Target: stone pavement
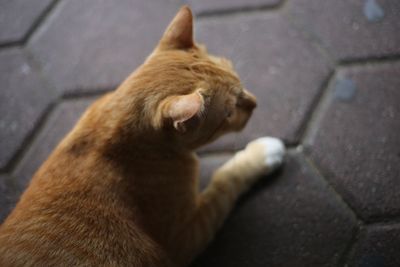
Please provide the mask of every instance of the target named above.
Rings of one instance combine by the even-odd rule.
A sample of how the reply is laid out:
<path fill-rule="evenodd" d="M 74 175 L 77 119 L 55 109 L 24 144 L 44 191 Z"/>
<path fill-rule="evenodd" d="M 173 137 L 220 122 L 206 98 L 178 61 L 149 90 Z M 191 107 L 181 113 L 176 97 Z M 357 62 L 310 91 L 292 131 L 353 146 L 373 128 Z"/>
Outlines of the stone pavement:
<path fill-rule="evenodd" d="M 201 185 L 205 186 L 212 171 L 250 140 L 260 136 L 269 135 L 283 138 L 290 149 L 286 164 L 281 171 L 260 183 L 242 199 L 214 241 L 192 266 L 358 266 L 363 267 L 400 266 L 400 0 L 187 0 L 197 15 L 196 26 L 197 41 L 208 44 L 209 51 L 232 58 L 245 85 L 258 96 L 259 106 L 244 132 L 230 135 L 198 151 L 202 161 Z M 92 101 L 103 93 L 114 88 L 142 62 L 156 44 L 164 29 L 184 0 L 83 0 L 16 0 L 0 2 L 0 222 L 5 218 L 35 171 Z"/>

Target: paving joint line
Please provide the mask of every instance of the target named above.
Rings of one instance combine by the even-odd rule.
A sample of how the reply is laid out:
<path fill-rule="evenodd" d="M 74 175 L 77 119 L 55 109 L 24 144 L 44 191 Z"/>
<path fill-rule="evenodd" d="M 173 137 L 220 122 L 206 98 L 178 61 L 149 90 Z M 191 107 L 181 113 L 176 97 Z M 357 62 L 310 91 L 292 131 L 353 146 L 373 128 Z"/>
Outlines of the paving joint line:
<path fill-rule="evenodd" d="M 308 166 L 312 169 L 317 176 L 327 184 L 329 189 L 335 194 L 336 198 L 344 207 L 354 218 L 356 222 L 355 230 L 353 230 L 351 239 L 349 240 L 344 249 L 341 256 L 338 261 L 338 266 L 342 266 L 346 267 L 354 252 L 354 249 L 359 239 L 362 230 L 366 225 L 366 224 L 359 214 L 347 203 L 339 192 L 337 192 L 333 185 L 328 181 L 315 164 L 304 152 L 301 152 L 302 156 L 306 162 Z"/>
<path fill-rule="evenodd" d="M 391 222 L 382 223 L 382 222 L 370 224 L 365 224 L 360 226 L 357 233 L 355 237 L 353 237 L 352 244 L 348 249 L 349 249 L 345 258 L 344 259 L 342 267 L 346 267 L 350 266 L 347 264 L 351 263 L 351 260 L 355 258 L 356 249 L 357 249 L 359 241 L 360 241 L 363 236 L 368 230 L 369 229 L 374 228 L 378 228 L 378 229 L 386 226 L 395 226 L 399 227 L 400 225 L 400 221 L 396 221 L 396 222 L 391 221 Z"/>
<path fill-rule="evenodd" d="M 0 44 L 0 49 L 2 49 L 14 47 L 24 47 L 29 41 L 31 37 L 42 25 L 45 22 L 49 15 L 55 8 L 61 0 L 53 0 L 39 15 L 32 23 L 22 38 L 18 40 L 5 42 Z"/>
<path fill-rule="evenodd" d="M 390 215 L 380 214 L 382 215 L 373 216 L 364 220 L 366 225 L 370 226 L 368 225 L 384 224 L 388 224 L 392 223 L 396 224 L 400 224 L 400 214 L 394 214 Z"/>
<path fill-rule="evenodd" d="M 391 226 L 396 226 L 400 227 L 400 216 L 394 216 L 390 218 L 387 219 L 389 220 L 383 221 L 369 222 L 365 223 L 365 227 L 368 228 L 380 227 Z"/>
<path fill-rule="evenodd" d="M 309 158 L 307 154 L 302 151 L 301 153 L 306 162 L 313 170 L 317 175 L 319 177 L 326 183 L 331 191 L 334 192 L 337 198 L 346 208 L 354 217 L 359 225 L 365 225 L 365 223 L 361 216 L 359 215 L 355 209 L 353 209 L 349 203 L 345 201 L 343 197 L 335 188 L 330 182 L 322 173 L 316 164 Z"/>
<path fill-rule="evenodd" d="M 347 67 L 371 65 L 378 64 L 390 63 L 400 61 L 400 54 L 393 54 L 395 55 L 374 56 L 363 58 L 350 58 L 342 60 L 338 60 L 337 63 L 338 68 Z"/>
<path fill-rule="evenodd" d="M 0 170 L 0 173 L 13 173 L 14 170 L 22 160 L 26 153 L 32 146 L 39 135 L 43 130 L 50 118 L 56 108 L 62 103 L 66 101 L 72 101 L 77 98 L 67 98 L 59 97 L 49 103 L 47 107 L 45 108 L 35 124 L 34 128 L 32 130 L 22 142 L 20 146 L 13 156 L 10 160 L 5 167 Z M 88 98 L 96 96 L 95 94 L 87 94 L 78 98 Z M 95 93 L 100 93 L 99 91 Z"/>
<path fill-rule="evenodd" d="M 347 243 L 342 255 L 338 262 L 338 266 L 343 267 L 348 267 L 348 264 L 354 256 L 355 250 L 359 241 L 361 237 L 362 232 L 364 228 L 364 225 L 358 225 L 357 230 L 356 228 L 349 242 Z"/>
<path fill-rule="evenodd" d="M 46 106 L 42 112 L 31 130 L 20 144 L 19 148 L 16 151 L 5 167 L 0 170 L 2 172 L 7 172 L 11 173 L 19 163 L 34 141 L 39 133 L 46 123 L 52 112 L 60 101 L 59 97 L 57 95 L 57 89 L 47 78 L 43 73 L 41 66 L 35 59 L 28 49 L 22 47 L 22 51 L 27 61 L 38 73 L 40 79 L 44 86 L 48 88 L 49 90 L 53 90 L 55 95 L 54 99 Z"/>
<path fill-rule="evenodd" d="M 283 14 L 288 20 L 292 26 L 298 30 L 303 33 L 304 37 L 311 43 L 318 47 L 320 51 L 322 51 L 325 57 L 331 62 L 335 65 L 335 68 L 340 68 L 350 66 L 361 66 L 373 64 L 377 64 L 395 62 L 400 61 L 400 54 L 394 54 L 375 56 L 358 57 L 342 59 L 335 59 L 335 57 L 330 50 L 324 44 L 320 38 L 309 31 L 308 27 L 295 22 L 297 21 L 293 18 L 289 13 L 285 12 Z"/>
<path fill-rule="evenodd" d="M 197 19 L 202 19 L 220 17 L 224 17 L 232 15 L 241 14 L 245 14 L 264 12 L 271 12 L 278 11 L 283 8 L 283 7 L 287 1 L 288 0 L 284 0 L 276 4 L 269 4 L 254 6 L 249 6 L 233 8 L 229 9 L 211 10 L 203 11 L 196 14 Z"/>
<path fill-rule="evenodd" d="M 26 153 L 33 144 L 39 134 L 43 128 L 46 124 L 50 117 L 50 116 L 60 102 L 57 98 L 56 100 L 50 103 L 44 110 L 40 116 L 35 124 L 34 128 L 32 130 L 21 143 L 19 147 L 5 167 L 1 169 L 1 172 L 10 173 L 17 167 L 19 163 L 23 158 Z"/>
<path fill-rule="evenodd" d="M 109 89 L 111 88 L 115 88 L 110 86 L 110 87 L 105 88 L 91 89 L 86 89 L 82 91 L 78 91 L 66 92 L 61 95 L 61 99 L 64 100 L 68 100 L 81 98 L 85 98 L 96 97 L 101 96 L 105 94 L 113 91 L 115 89 Z"/>
<path fill-rule="evenodd" d="M 65 101 L 71 101 L 79 98 L 80 99 L 93 97 L 98 96 L 110 91 L 106 89 L 102 89 L 91 92 L 87 92 L 78 94 L 65 94 L 60 97 L 55 98 L 43 111 L 41 115 L 38 119 L 33 129 L 21 143 L 20 147 L 17 150 L 14 155 L 6 165 L 4 168 L 0 169 L 0 173 L 12 173 L 13 171 L 18 165 L 23 158 L 27 151 L 28 151 L 44 128 L 56 107 Z M 57 89 L 48 84 L 48 88 L 56 90 Z M 49 82 L 46 80 L 47 84 Z"/>
<path fill-rule="evenodd" d="M 49 16 L 50 14 L 56 7 L 61 1 L 62 0 L 54 0 L 53 2 L 48 5 L 38 17 L 32 24 L 24 38 L 22 40 L 22 44 L 25 45 L 29 41 L 31 37 L 43 24 Z"/>
<path fill-rule="evenodd" d="M 284 17 L 292 28 L 296 31 L 299 32 L 307 43 L 315 48 L 325 59 L 327 64 L 334 66 L 332 67 L 336 67 L 337 63 L 337 60 L 335 60 L 335 57 L 330 50 L 322 41 L 316 34 L 311 31 L 310 30 L 308 26 L 301 23 L 294 17 L 292 16 L 288 10 L 284 9 L 282 13 L 282 17 Z"/>
<path fill-rule="evenodd" d="M 337 65 L 325 83 L 325 89 L 321 90 L 321 94 L 316 101 L 316 106 L 311 109 L 310 116 L 303 128 L 303 132 L 300 138 L 301 142 L 305 147 L 305 151 L 312 146 L 320 123 L 326 111 L 330 104 L 331 96 L 332 92 L 334 89 L 333 83 L 338 73 L 341 69 L 341 65 Z M 356 214 L 358 219 L 361 221 L 363 225 L 367 225 L 377 223 L 384 223 L 384 222 L 396 220 L 400 222 L 400 214 L 390 215 L 380 215 L 368 218 L 365 218 L 356 212 L 356 210 L 351 208 L 351 205 L 345 202 L 350 209 Z M 341 195 L 334 188 L 321 172 L 317 166 L 309 157 L 306 152 L 304 154 L 305 156 L 312 164 L 318 172 L 321 177 L 328 182 L 334 191 L 344 200 Z M 388 59 L 384 58 L 373 62 L 378 64 L 385 62 L 392 61 L 392 59 Z M 364 61 L 370 63 L 373 61 L 369 59 Z M 353 61 L 352 66 L 358 66 L 358 61 L 356 65 Z"/>
<path fill-rule="evenodd" d="M 300 125 L 300 127 L 297 131 L 296 135 L 300 141 L 300 143 L 304 143 L 304 141 L 307 137 L 312 128 L 316 127 L 316 125 L 313 125 L 315 121 L 316 115 L 317 113 L 321 113 L 321 102 L 327 97 L 330 85 L 332 81 L 336 74 L 336 67 L 330 71 L 321 84 L 319 88 L 317 93 L 306 111 L 305 115 Z"/>
<path fill-rule="evenodd" d="M 23 46 L 24 45 L 20 42 L 22 41 L 12 41 L 10 42 L 1 43 L 0 45 L 0 49 L 5 50 L 5 49 L 18 48 Z"/>

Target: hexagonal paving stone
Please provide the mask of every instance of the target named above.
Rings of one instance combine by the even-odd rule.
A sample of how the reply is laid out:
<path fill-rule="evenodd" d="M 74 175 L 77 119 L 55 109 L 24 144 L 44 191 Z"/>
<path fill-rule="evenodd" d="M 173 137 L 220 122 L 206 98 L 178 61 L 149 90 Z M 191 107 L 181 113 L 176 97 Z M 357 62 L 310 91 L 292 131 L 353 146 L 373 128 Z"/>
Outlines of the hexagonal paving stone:
<path fill-rule="evenodd" d="M 288 1 L 290 16 L 294 18 L 294 22 L 309 31 L 313 36 L 317 37 L 328 50 L 335 56 L 340 59 L 347 59 L 383 56 L 400 53 L 400 22 L 399 18 L 400 12 L 400 1 L 392 0 L 339 0 L 331 1 L 309 0 Z"/>
<path fill-rule="evenodd" d="M 0 224 L 1 224 L 11 211 L 14 208 L 19 196 L 22 191 L 21 187 L 19 186 L 13 178 L 8 175 L 4 174 L 0 174 Z"/>
<path fill-rule="evenodd" d="M 400 215 L 400 175 L 400 140 L 399 136 L 400 128 L 400 63 L 374 65 L 344 69 L 340 71 L 332 83 L 329 94 L 326 99 L 326 111 L 320 117 L 313 131 L 310 131 L 309 139 L 311 156 L 336 189 L 353 208 L 366 220 L 374 220 L 382 217 Z"/>
<path fill-rule="evenodd" d="M 56 92 L 48 88 L 32 65 L 30 64 L 22 50 L 16 49 L 7 49 L 0 51 L 0 85 L 1 83 L 0 97 L 0 169 L 4 168 L 16 153 L 25 139 L 30 133 L 48 105 L 56 96 Z"/>
<path fill-rule="evenodd" d="M 82 90 L 113 88 L 123 81 L 134 69 L 142 63 L 156 45 L 164 30 L 177 11 L 180 6 L 178 0 L 159 0 L 155 1 L 129 0 L 114 1 L 104 0 L 73 0 L 61 2 L 38 33 L 34 35 L 29 45 L 38 61 L 43 65 L 44 72 L 52 79 L 57 88 L 68 92 Z"/>
<path fill-rule="evenodd" d="M 310 168 L 301 155 L 291 154 L 288 158 L 286 164 L 280 174 L 273 177 L 267 177 L 261 182 L 247 195 L 241 200 L 217 235 L 215 240 L 195 262 L 192 266 L 283 266 L 287 267 L 310 266 L 336 266 L 350 240 L 351 240 L 356 228 L 356 219 L 349 209 L 345 207 L 338 197 L 330 188 L 327 183 Z M 207 160 L 201 167 L 207 168 Z M 218 162 L 225 161 L 225 157 Z M 216 162 L 215 158 L 209 162 Z M 201 177 L 207 180 L 209 177 Z"/>
<path fill-rule="evenodd" d="M 239 15 L 230 17 L 216 18 L 202 20 L 197 23 L 197 41 L 207 44 L 211 53 L 225 56 L 233 61 L 245 86 L 258 97 L 258 106 L 252 118 L 243 133 L 237 135 L 235 147 L 239 148 L 244 146 L 249 141 L 258 137 L 268 135 L 281 137 L 292 143 L 297 141 L 300 128 L 314 98 L 330 70 L 330 64 L 319 51 L 303 38 L 302 34 L 291 27 L 287 21 L 278 14 L 265 14 Z"/>
<path fill-rule="evenodd" d="M 56 108 L 35 140 L 33 144 L 26 153 L 14 172 L 14 176 L 19 180 L 21 184 L 26 185 L 30 180 L 33 175 L 40 166 L 43 163 L 65 135 L 71 130 L 81 115 L 93 100 L 92 98 L 88 99 L 84 99 L 67 101 L 62 103 Z"/>
<path fill-rule="evenodd" d="M 53 0 L 13 0 L 11 1 L 0 1 L 0 43 L 10 43 L 20 41 L 24 38 L 30 29 L 35 23 L 40 16 L 49 6 Z"/>
<path fill-rule="evenodd" d="M 238 10 L 249 9 L 253 9 L 261 7 L 270 7 L 278 5 L 282 0 L 185 0 L 186 3 L 188 3 L 196 14 L 206 14 L 215 11 Z"/>
<path fill-rule="evenodd" d="M 400 266 L 400 257 L 399 253 L 400 249 L 400 224 L 395 225 L 391 225 L 375 226 L 369 227 L 361 233 L 359 240 L 354 253 L 353 258 L 348 266 L 361 267 L 396 267 Z"/>

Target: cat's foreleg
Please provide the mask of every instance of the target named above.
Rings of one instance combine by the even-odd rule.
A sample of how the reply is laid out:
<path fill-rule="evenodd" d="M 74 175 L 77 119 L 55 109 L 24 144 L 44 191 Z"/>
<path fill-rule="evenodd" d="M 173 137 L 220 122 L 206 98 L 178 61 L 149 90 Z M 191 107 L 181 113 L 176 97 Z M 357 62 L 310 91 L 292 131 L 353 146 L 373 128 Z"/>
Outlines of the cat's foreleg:
<path fill-rule="evenodd" d="M 245 149 L 235 154 L 234 157 L 227 162 L 215 172 L 208 187 L 200 194 L 198 205 L 195 214 L 188 223 L 180 234 L 176 242 L 180 242 L 178 252 L 179 261 L 184 265 L 200 252 L 208 244 L 231 210 L 239 196 L 245 192 L 262 176 L 270 173 L 282 164 L 285 152 L 285 148 L 283 144 L 279 139 L 268 137 L 264 137 L 249 143 Z"/>

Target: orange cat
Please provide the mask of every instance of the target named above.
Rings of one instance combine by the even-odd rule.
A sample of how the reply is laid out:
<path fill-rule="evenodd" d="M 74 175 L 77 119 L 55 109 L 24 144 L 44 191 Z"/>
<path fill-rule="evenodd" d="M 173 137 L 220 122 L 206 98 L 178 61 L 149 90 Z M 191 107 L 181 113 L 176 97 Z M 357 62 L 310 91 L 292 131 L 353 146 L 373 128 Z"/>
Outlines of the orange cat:
<path fill-rule="evenodd" d="M 197 187 L 198 165 L 194 150 L 229 131 L 237 131 L 243 128 L 256 105 L 255 98 L 243 88 L 229 61 L 207 54 L 204 48 L 194 43 L 192 33 L 192 15 L 189 7 L 183 7 L 168 27 L 158 46 L 145 62 L 116 90 L 104 96 L 92 105 L 37 172 L 14 210 L 0 228 L 0 266 L 185 266 L 207 245 L 223 222 L 239 196 L 244 192 L 261 176 L 268 173 L 281 164 L 284 154 L 284 146 L 280 140 L 267 137 L 252 142 L 214 173 L 209 185 L 205 191 L 199 193 Z"/>

